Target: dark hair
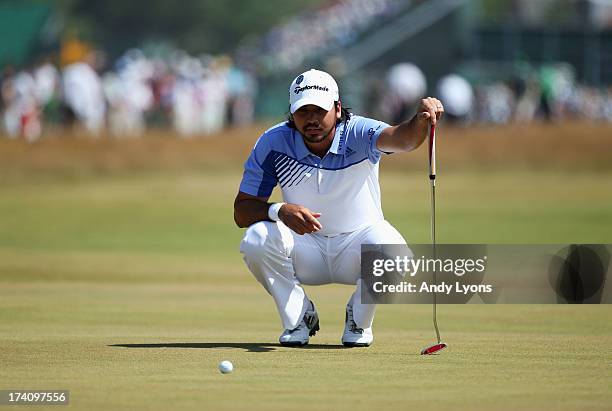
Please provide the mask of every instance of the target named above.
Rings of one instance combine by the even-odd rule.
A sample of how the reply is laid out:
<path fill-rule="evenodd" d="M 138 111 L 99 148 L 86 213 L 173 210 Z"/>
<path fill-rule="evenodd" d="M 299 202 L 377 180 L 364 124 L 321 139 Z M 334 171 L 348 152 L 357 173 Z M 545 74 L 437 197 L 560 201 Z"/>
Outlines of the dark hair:
<path fill-rule="evenodd" d="M 350 107 L 342 107 L 341 110 L 341 118 L 336 121 L 336 125 L 337 125 L 343 122 L 347 122 L 350 118 L 351 116 Z M 287 121 L 286 123 L 288 127 L 292 128 L 296 128 L 293 119 L 292 115 L 290 112 L 290 108 L 287 117 Z M 338 105 L 339 101 L 335 101 L 333 105 Z"/>

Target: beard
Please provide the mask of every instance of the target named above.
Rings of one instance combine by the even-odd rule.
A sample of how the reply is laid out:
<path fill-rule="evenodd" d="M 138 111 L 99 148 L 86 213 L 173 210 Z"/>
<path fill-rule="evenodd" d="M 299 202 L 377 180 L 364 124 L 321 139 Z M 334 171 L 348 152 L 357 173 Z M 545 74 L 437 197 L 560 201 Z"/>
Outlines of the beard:
<path fill-rule="evenodd" d="M 333 130 L 335 126 L 333 126 L 329 129 L 323 131 L 320 135 L 314 136 L 306 134 L 305 130 L 300 132 L 301 133 L 303 137 L 307 142 L 312 144 L 319 143 L 326 139 L 330 134 Z"/>

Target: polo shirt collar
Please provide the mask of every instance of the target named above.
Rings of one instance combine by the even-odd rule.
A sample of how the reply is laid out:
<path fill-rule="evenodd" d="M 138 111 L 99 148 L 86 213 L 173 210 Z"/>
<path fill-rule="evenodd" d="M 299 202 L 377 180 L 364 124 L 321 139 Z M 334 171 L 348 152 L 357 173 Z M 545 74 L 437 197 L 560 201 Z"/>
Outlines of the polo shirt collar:
<path fill-rule="evenodd" d="M 343 154 L 345 147 L 345 135 L 344 130 L 345 126 L 345 122 L 342 122 L 336 126 L 334 140 L 333 138 L 332 144 L 329 150 L 331 153 L 338 154 Z"/>

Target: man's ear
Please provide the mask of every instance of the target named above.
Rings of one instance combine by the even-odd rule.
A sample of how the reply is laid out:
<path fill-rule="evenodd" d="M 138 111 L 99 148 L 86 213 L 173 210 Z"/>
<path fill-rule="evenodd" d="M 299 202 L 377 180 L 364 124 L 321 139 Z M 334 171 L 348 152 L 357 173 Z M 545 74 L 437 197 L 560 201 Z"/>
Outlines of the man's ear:
<path fill-rule="evenodd" d="M 342 104 L 340 100 L 336 102 L 335 101 L 336 111 L 336 117 L 337 119 L 341 119 L 342 115 Z"/>

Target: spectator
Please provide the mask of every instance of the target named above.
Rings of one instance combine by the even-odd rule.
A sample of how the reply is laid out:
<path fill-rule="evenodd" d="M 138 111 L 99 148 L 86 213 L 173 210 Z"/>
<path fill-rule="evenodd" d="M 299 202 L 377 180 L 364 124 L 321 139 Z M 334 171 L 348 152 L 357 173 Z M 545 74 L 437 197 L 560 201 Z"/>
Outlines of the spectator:
<path fill-rule="evenodd" d="M 94 68 L 95 56 L 90 52 L 84 61 L 72 63 L 64 68 L 62 72 L 63 94 L 65 106 L 75 119 L 81 122 L 85 129 L 93 135 L 98 135 L 103 127 L 105 118 L 105 103 L 101 80 Z"/>
<path fill-rule="evenodd" d="M 14 74 L 8 72 L 2 83 L 2 98 L 4 107 L 4 123 L 6 131 L 11 138 L 23 137 L 30 142 L 38 139 L 41 133 L 41 128 L 38 104 L 36 83 L 33 76 L 25 69 Z"/>
<path fill-rule="evenodd" d="M 441 79 L 438 83 L 438 93 L 445 106 L 445 115 L 447 119 L 452 122 L 457 122 L 466 123 L 469 119 L 474 103 L 474 95 L 472 87 L 464 78 L 456 74 L 449 74 Z"/>

